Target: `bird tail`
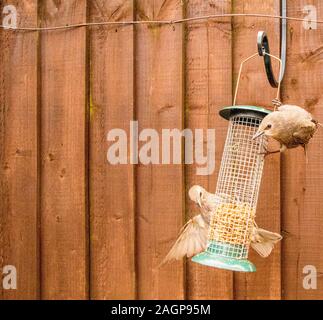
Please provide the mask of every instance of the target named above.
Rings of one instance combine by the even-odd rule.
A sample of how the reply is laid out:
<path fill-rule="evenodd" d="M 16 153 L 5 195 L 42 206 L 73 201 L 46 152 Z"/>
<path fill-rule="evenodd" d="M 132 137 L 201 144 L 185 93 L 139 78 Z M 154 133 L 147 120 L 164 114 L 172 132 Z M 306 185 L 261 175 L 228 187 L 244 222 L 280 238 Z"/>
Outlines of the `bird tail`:
<path fill-rule="evenodd" d="M 260 228 L 256 228 L 256 237 L 257 241 L 251 243 L 251 247 L 262 257 L 264 258 L 268 257 L 271 253 L 273 249 L 275 244 L 279 242 L 283 238 L 280 234 L 272 232 Z"/>
<path fill-rule="evenodd" d="M 306 143 L 305 145 L 303 145 L 305 156 L 305 160 L 307 165 L 308 163 L 308 154 L 307 150 L 308 152 L 308 147 Z"/>
<path fill-rule="evenodd" d="M 189 258 L 205 250 L 207 243 L 207 239 L 208 227 L 200 214 L 187 222 L 182 228 L 178 237 L 178 238 L 172 247 L 169 252 L 159 266 L 160 267 L 170 262 L 175 260 L 179 260 L 186 256 Z"/>

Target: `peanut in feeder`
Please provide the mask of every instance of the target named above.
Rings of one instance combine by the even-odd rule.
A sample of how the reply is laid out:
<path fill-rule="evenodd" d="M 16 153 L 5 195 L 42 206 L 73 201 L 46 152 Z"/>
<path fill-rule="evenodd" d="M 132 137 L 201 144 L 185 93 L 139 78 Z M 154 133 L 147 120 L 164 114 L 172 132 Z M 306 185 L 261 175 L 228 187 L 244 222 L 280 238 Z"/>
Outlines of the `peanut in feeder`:
<path fill-rule="evenodd" d="M 267 148 L 268 141 L 266 136 L 256 140 L 252 139 L 256 133 L 262 120 L 270 111 L 260 107 L 252 106 L 236 106 L 236 98 L 243 64 L 256 56 L 258 53 L 248 58 L 241 64 L 233 106 L 227 107 L 220 111 L 220 115 L 230 121 L 220 169 L 215 196 L 219 199 L 212 216 L 209 232 L 207 248 L 204 252 L 193 257 L 192 261 L 205 265 L 235 271 L 253 272 L 257 269 L 248 259 L 248 254 L 255 222 L 256 210 L 264 164 L 264 152 Z M 280 82 L 279 80 L 277 98 L 279 97 Z M 278 60 L 282 60 L 263 52 Z"/>

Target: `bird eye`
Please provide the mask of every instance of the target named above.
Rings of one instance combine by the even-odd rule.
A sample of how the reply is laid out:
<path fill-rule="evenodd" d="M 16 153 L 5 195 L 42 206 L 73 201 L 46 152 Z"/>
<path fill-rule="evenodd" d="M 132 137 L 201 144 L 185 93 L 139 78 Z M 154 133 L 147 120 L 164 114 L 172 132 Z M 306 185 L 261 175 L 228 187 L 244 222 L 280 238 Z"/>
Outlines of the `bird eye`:
<path fill-rule="evenodd" d="M 267 129 L 269 129 L 273 126 L 270 124 L 269 124 L 267 125 Z"/>

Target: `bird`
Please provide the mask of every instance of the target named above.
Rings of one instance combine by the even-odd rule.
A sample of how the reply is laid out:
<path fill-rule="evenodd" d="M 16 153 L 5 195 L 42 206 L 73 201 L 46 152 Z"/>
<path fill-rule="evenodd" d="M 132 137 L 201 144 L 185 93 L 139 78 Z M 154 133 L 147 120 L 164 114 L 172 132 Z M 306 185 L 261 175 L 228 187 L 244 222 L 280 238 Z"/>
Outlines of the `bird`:
<path fill-rule="evenodd" d="M 319 126 L 322 126 L 307 110 L 295 105 L 281 105 L 277 110 L 267 115 L 262 121 L 256 133 L 252 139 L 254 140 L 263 135 L 273 138 L 280 143 L 280 149 L 275 151 L 270 151 L 266 150 L 263 154 L 266 156 L 277 152 L 283 153 L 288 149 L 295 148 L 299 146 L 303 146 L 306 157 L 307 157 L 307 147 L 309 142 L 314 135 Z"/>
<path fill-rule="evenodd" d="M 160 265 L 161 266 L 172 261 L 184 258 L 185 256 L 189 258 L 206 250 L 207 246 L 207 240 L 212 214 L 216 209 L 217 205 L 222 201 L 233 200 L 231 196 L 221 194 L 219 195 L 208 193 L 202 186 L 195 185 L 189 189 L 189 197 L 200 209 L 201 213 L 195 216 L 186 223 L 180 230 L 178 238 Z M 251 247 L 262 257 L 268 257 L 271 253 L 274 245 L 283 238 L 280 234 L 272 232 L 259 228 L 255 223 L 252 229 L 251 236 Z"/>

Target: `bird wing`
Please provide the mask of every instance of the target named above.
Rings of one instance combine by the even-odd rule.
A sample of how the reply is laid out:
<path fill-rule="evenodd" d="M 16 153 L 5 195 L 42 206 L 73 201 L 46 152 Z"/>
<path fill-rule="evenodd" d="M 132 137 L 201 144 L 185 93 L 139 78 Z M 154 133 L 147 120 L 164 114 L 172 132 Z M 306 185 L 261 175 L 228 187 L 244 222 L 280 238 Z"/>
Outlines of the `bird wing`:
<path fill-rule="evenodd" d="M 304 121 L 304 122 L 293 134 L 293 139 L 296 144 L 307 144 L 309 141 L 313 136 L 315 132 L 317 127 L 316 126 L 312 121 Z"/>
<path fill-rule="evenodd" d="M 265 242 L 267 243 L 251 243 L 251 246 L 260 256 L 264 258 L 268 257 L 271 253 L 274 247 L 275 246 L 271 243 Z"/>
<path fill-rule="evenodd" d="M 214 194 L 207 192 L 205 202 L 206 204 L 212 212 L 216 209 L 218 205 L 224 202 L 227 202 L 234 201 L 232 197 L 228 195 L 224 194 Z"/>
<path fill-rule="evenodd" d="M 282 236 L 280 234 L 272 232 L 259 228 L 257 228 L 255 232 L 256 234 L 254 237 L 253 241 L 251 242 L 251 246 L 260 256 L 264 258 L 269 256 L 271 253 L 273 249 L 275 244 L 281 240 L 282 240 Z"/>
<path fill-rule="evenodd" d="M 312 116 L 309 112 L 302 108 L 298 106 L 294 105 L 283 105 L 278 108 L 278 111 L 283 112 L 294 113 L 299 114 L 299 116 L 301 116 L 306 119 L 312 120 Z"/>
<path fill-rule="evenodd" d="M 185 224 L 181 230 L 178 238 L 175 243 L 172 247 L 167 255 L 162 262 L 160 266 L 164 265 L 164 264 L 174 260 L 179 260 L 186 256 L 189 258 L 205 250 L 207 245 L 207 241 L 208 227 L 200 214 L 190 220 Z"/>

